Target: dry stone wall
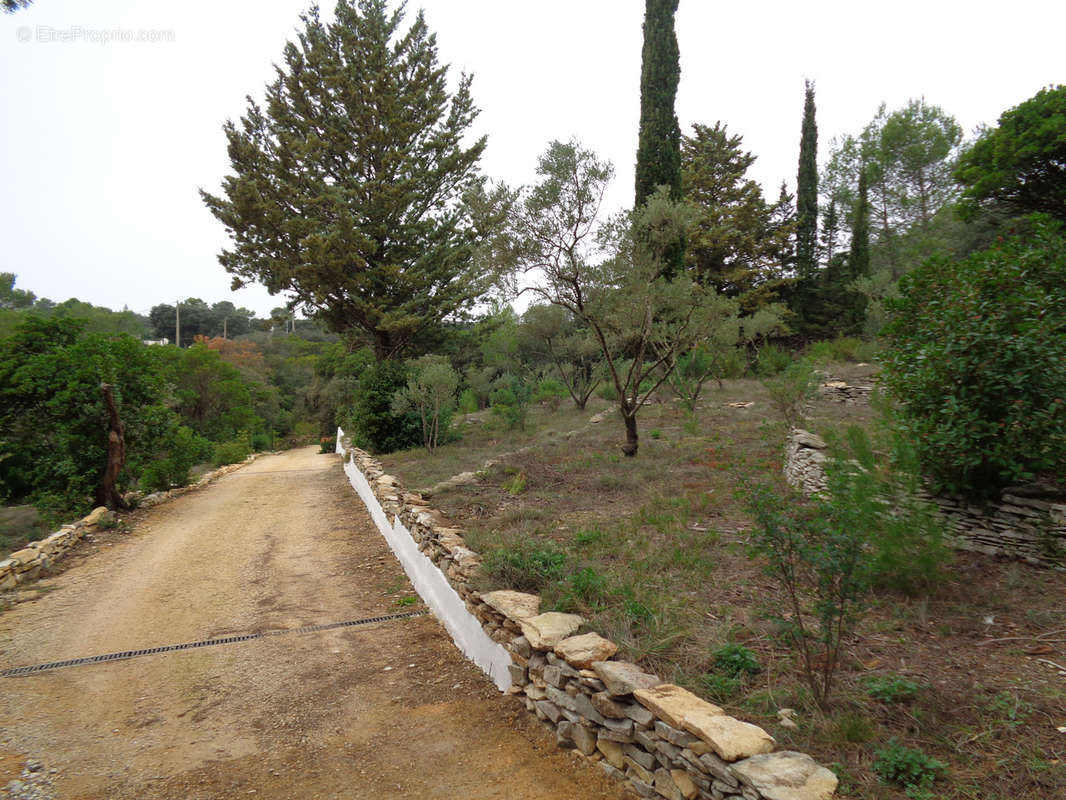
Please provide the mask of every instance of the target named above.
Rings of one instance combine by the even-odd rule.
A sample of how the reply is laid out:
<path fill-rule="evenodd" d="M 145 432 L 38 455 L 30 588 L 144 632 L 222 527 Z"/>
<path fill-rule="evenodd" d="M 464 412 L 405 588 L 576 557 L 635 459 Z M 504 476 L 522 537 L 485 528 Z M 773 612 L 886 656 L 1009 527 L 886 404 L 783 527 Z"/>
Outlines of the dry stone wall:
<path fill-rule="evenodd" d="M 868 404 L 873 390 L 873 385 L 850 385 L 844 381 L 830 378 L 819 385 L 819 393 L 825 400 L 846 404 Z"/>
<path fill-rule="evenodd" d="M 837 777 L 806 754 L 776 750 L 775 739 L 759 727 L 731 717 L 720 708 L 643 670 L 639 665 L 615 659 L 617 645 L 594 632 L 581 632 L 586 622 L 578 615 L 541 611 L 539 596 L 505 590 L 481 594 L 473 586 L 482 559 L 466 545 L 462 531 L 429 506 L 420 494 L 406 492 L 397 479 L 384 473 L 376 459 L 349 444 L 339 431 L 337 446 L 345 461 L 345 470 L 356 468 L 375 499 L 368 503 L 372 516 L 383 515 L 393 518 L 392 530 L 406 529 L 420 552 L 437 566 L 486 635 L 509 655 L 507 691 L 520 697 L 527 708 L 552 731 L 558 745 L 597 762 L 604 771 L 627 784 L 639 797 L 675 800 L 829 800 L 835 793 Z"/>
<path fill-rule="evenodd" d="M 114 515 L 103 506 L 95 509 L 85 518 L 64 526 L 44 539 L 32 542 L 0 561 L 0 592 L 11 590 L 28 583 L 44 575 L 66 553 L 93 530 L 109 519 L 114 519 Z M 236 470 L 249 463 L 262 454 L 254 454 L 243 462 L 225 466 L 205 474 L 194 484 L 151 494 L 139 500 L 138 507 L 150 507 L 199 488 L 203 488 L 219 478 Z"/>
<path fill-rule="evenodd" d="M 1043 566 L 1066 569 L 1066 498 L 1046 486 L 1014 487 L 1003 492 L 998 502 L 978 506 L 956 497 L 936 496 L 923 492 L 921 496 L 935 505 L 942 515 L 947 531 L 949 544 L 959 549 L 1018 558 Z M 815 435 L 800 429 L 793 429 L 787 440 L 784 474 L 791 485 L 808 495 L 825 490 L 826 443 Z"/>

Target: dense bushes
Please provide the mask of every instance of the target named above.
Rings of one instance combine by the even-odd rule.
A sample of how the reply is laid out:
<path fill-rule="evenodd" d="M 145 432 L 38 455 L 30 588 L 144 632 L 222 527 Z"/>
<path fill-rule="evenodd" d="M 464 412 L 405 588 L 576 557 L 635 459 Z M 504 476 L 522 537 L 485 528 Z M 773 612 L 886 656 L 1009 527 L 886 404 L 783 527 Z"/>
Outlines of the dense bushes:
<path fill-rule="evenodd" d="M 156 442 L 176 435 L 179 419 L 164 405 L 165 387 L 160 354 L 127 334 L 84 333 L 84 323 L 74 320 L 45 318 L 27 314 L 12 336 L 0 341 L 0 440 L 3 450 L 0 459 L 0 492 L 7 501 L 30 501 L 54 515 L 86 505 L 101 480 L 107 459 L 108 415 L 99 386 L 111 383 L 124 425 L 128 457 L 126 474 L 119 477 L 127 486 L 131 481 L 130 468 L 143 468 L 152 457 Z"/>
<path fill-rule="evenodd" d="M 380 361 L 366 367 L 359 378 L 354 403 L 342 420 L 356 445 L 373 453 L 385 453 L 422 445 L 421 423 L 415 415 L 409 412 L 397 413 L 393 411 L 393 397 L 407 386 L 408 368 L 404 363 L 395 361 Z"/>
<path fill-rule="evenodd" d="M 885 356 L 884 382 L 897 406 L 899 427 L 915 441 L 923 467 L 939 488 L 975 497 L 990 496 L 1009 484 L 1042 477 L 1060 479 L 1066 464 L 1066 244 L 1061 223 L 1036 215 L 1028 221 L 1028 228 L 962 260 L 935 258 L 901 280 L 901 297 L 890 304 L 893 319 L 886 332 L 892 345 Z"/>

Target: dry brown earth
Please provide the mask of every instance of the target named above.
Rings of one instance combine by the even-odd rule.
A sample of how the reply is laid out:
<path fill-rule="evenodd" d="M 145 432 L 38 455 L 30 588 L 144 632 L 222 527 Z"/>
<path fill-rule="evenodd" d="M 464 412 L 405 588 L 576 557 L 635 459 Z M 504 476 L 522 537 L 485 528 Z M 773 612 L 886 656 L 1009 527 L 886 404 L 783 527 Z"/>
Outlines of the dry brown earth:
<path fill-rule="evenodd" d="M 360 627 L 278 637 L 0 679 L 0 793 L 31 755 L 53 770 L 56 796 L 68 800 L 179 798 L 473 798 L 505 800 L 619 798 L 623 790 L 593 767 L 555 749 L 553 741 L 512 698 L 500 695 L 485 676 L 461 657 L 438 622 L 427 616 Z M 223 636 L 366 618 L 411 610 L 397 602 L 414 592 L 343 475 L 336 456 L 319 455 L 310 448 L 264 458 L 204 489 L 133 516 L 130 531 L 98 534 L 60 574 L 40 584 L 41 596 L 0 614 L 0 669 Z"/>

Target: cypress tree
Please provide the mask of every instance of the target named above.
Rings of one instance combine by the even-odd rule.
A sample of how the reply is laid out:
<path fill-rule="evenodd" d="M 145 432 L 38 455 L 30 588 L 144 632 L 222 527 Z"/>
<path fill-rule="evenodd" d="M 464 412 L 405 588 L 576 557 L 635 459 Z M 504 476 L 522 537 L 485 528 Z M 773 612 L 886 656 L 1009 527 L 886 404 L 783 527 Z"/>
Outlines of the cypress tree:
<path fill-rule="evenodd" d="M 680 74 L 679 51 L 674 26 L 674 16 L 679 0 L 646 0 L 641 79 L 641 102 L 639 134 L 635 179 L 635 208 L 640 209 L 660 185 L 668 185 L 672 199 L 681 199 L 681 183 L 680 131 L 674 107 Z"/>
<path fill-rule="evenodd" d="M 865 165 L 860 169 L 858 184 L 858 197 L 855 208 L 849 259 L 849 273 L 853 279 L 868 274 L 870 261 L 869 240 L 869 217 L 868 182 Z"/>
<path fill-rule="evenodd" d="M 805 100 L 802 125 L 797 183 L 797 214 L 796 261 L 798 276 L 802 282 L 812 278 L 817 268 L 818 196 L 817 145 L 817 129 L 815 117 L 814 85 L 809 81 L 805 81 Z"/>
<path fill-rule="evenodd" d="M 674 107 L 680 74 L 679 51 L 674 26 L 674 17 L 679 0 L 646 0 L 641 80 L 641 106 L 637 158 L 635 172 L 635 210 L 640 210 L 661 186 L 667 186 L 671 200 L 679 201 L 681 197 L 681 176 L 680 131 Z M 661 274 L 670 280 L 682 270 L 686 245 L 683 237 L 668 243 L 660 243 L 652 254 L 662 265 Z M 647 239 L 638 232 L 638 241 Z"/>

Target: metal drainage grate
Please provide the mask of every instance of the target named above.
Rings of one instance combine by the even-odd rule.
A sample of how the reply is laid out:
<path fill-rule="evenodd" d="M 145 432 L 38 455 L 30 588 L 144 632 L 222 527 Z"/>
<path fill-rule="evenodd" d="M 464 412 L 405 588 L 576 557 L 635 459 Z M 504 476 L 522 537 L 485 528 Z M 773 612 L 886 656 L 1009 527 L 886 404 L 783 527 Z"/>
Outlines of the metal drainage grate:
<path fill-rule="evenodd" d="M 348 621 L 304 626 L 299 628 L 286 630 L 276 630 L 216 638 L 193 642 L 136 650 L 125 651 L 8 669 L 0 672 L 0 677 L 15 677 L 68 667 L 109 662 L 166 652 L 186 650 L 229 644 L 294 633 L 308 633 L 340 628 L 355 627 L 381 622 L 420 616 L 427 614 L 426 610 L 414 611 Z"/>

